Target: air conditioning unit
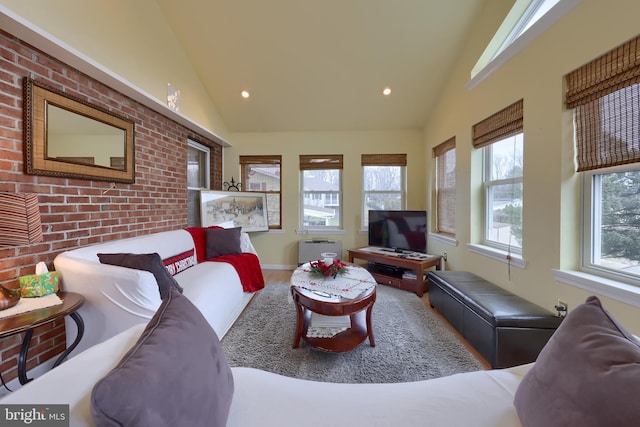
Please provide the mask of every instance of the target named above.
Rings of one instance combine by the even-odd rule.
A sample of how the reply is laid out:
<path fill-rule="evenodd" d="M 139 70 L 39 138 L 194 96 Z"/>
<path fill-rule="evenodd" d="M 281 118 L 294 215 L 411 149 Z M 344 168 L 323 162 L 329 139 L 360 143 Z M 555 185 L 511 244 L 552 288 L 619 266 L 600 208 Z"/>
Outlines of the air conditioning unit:
<path fill-rule="evenodd" d="M 300 240 L 298 246 L 298 265 L 300 265 L 310 261 L 314 261 L 322 258 L 321 254 L 327 252 L 332 252 L 338 254 L 338 258 L 342 258 L 342 241 L 328 240 L 314 239 L 312 240 Z"/>

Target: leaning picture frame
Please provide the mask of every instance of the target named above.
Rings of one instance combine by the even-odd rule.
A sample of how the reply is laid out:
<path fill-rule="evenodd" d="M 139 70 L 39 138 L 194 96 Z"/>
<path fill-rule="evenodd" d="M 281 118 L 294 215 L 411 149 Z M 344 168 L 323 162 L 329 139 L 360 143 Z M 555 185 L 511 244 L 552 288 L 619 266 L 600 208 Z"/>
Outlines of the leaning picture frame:
<path fill-rule="evenodd" d="M 242 227 L 242 232 L 268 231 L 268 221 L 266 205 L 266 193 L 227 191 L 201 190 L 200 194 L 201 216 L 201 226 L 220 226 L 225 228 L 238 227 Z"/>

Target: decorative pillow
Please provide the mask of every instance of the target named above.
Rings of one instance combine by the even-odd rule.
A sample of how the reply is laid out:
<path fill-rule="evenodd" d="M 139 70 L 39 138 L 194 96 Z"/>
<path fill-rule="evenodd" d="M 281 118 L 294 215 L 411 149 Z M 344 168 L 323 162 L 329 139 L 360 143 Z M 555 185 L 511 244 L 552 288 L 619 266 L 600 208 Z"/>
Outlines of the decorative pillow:
<path fill-rule="evenodd" d="M 209 228 L 205 229 L 206 237 L 206 259 L 211 259 L 219 256 L 226 255 L 238 254 L 242 253 L 240 244 L 241 228 L 240 227 L 226 229 L 220 228 Z"/>
<path fill-rule="evenodd" d="M 182 293 L 183 289 L 169 273 L 163 263 L 160 255 L 156 253 L 144 254 L 120 253 L 99 253 L 97 255 L 101 263 L 105 264 L 114 265 L 151 272 L 154 276 L 157 282 L 159 289 L 160 297 L 164 298 L 171 287 L 175 288 Z"/>
<path fill-rule="evenodd" d="M 192 249 L 183 253 L 163 260 L 163 264 L 164 264 L 168 272 L 173 276 L 187 269 L 196 265 L 195 251 Z"/>
<path fill-rule="evenodd" d="M 637 397 L 640 393 L 640 342 L 611 316 L 602 306 L 598 298 L 592 295 L 582 304 L 570 312 L 539 355 L 533 367 L 524 377 L 515 394 L 514 404 L 523 427 L 542 426 L 546 427 L 561 426 L 623 426 L 636 425 L 640 417 L 640 407 L 637 403 Z"/>
<path fill-rule="evenodd" d="M 226 426 L 234 389 L 233 377 L 217 335 L 197 308 L 183 295 L 171 288 L 167 296 L 135 345 L 129 350 L 112 371 L 94 385 L 91 396 L 91 415 L 96 426 L 152 426 L 156 427 L 193 426 Z"/>

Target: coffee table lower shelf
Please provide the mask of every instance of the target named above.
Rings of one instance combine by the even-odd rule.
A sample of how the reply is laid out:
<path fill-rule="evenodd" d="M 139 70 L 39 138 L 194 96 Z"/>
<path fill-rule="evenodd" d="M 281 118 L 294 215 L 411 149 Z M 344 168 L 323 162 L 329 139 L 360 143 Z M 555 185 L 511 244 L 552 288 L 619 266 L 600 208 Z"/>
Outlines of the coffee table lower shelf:
<path fill-rule="evenodd" d="M 367 328 L 366 321 L 366 313 L 363 311 L 350 316 L 351 324 L 350 328 L 331 337 L 308 337 L 307 334 L 310 323 L 311 314 L 311 310 L 304 309 L 304 314 L 303 327 L 301 333 L 296 335 L 293 348 L 298 348 L 301 337 L 303 339 L 314 348 L 329 352 L 345 352 L 353 350 L 362 344 L 370 335 Z M 376 346 L 371 333 L 370 342 L 372 347 Z"/>
<path fill-rule="evenodd" d="M 353 300 L 342 299 L 338 301 L 325 298 L 305 289 L 292 286 L 291 290 L 297 313 L 297 322 L 293 348 L 298 348 L 302 338 L 312 347 L 329 352 L 344 352 L 353 350 L 359 346 L 368 338 L 371 346 L 375 348 L 375 342 L 371 325 L 371 311 L 376 298 L 375 286 L 367 291 L 360 297 Z M 312 312 L 330 316 L 343 316 L 348 315 L 350 319 L 350 328 L 332 337 L 308 337 L 307 332 L 310 325 Z"/>

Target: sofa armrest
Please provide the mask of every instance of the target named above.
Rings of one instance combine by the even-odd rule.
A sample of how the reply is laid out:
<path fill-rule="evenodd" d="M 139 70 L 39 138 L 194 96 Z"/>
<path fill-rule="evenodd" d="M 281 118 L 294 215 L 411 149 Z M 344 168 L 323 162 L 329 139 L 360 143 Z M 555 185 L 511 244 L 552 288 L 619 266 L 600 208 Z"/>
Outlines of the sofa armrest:
<path fill-rule="evenodd" d="M 54 261 L 55 268 L 60 274 L 63 290 L 78 293 L 85 297 L 85 303 L 78 311 L 84 321 L 86 332 L 74 354 L 79 352 L 111 337 L 135 324 L 148 322 L 160 305 L 161 301 L 157 283 L 154 276 L 150 272 L 105 264 L 75 258 L 62 253 Z M 69 337 L 75 336 L 75 324 L 71 321 L 67 322 L 67 342 L 72 342 Z"/>
<path fill-rule="evenodd" d="M 240 243 L 241 247 L 241 251 L 244 252 L 252 253 L 258 256 L 257 252 L 251 241 L 250 236 L 245 232 L 241 232 Z"/>

